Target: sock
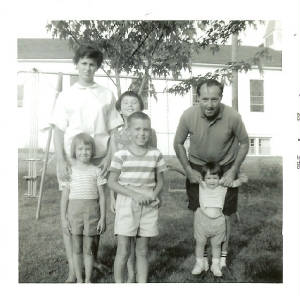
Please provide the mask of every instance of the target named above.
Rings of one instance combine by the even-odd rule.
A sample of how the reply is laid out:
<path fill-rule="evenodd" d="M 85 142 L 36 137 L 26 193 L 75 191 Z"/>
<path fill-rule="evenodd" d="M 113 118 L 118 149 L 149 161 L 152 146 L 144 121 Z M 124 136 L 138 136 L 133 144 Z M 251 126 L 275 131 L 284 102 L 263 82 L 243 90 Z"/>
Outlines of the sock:
<path fill-rule="evenodd" d="M 227 253 L 229 252 L 225 251 L 221 251 L 221 258 L 225 258 L 226 261 Z"/>
<path fill-rule="evenodd" d="M 221 254 L 221 260 L 220 261 L 221 267 L 226 267 L 226 261 L 227 255 L 227 251 L 222 251 Z"/>

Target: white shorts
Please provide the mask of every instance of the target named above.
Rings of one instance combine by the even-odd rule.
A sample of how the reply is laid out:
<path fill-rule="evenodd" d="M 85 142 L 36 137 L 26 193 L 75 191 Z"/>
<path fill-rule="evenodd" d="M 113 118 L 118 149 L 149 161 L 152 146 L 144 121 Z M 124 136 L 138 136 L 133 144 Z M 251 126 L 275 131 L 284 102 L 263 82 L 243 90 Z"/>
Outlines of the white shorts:
<path fill-rule="evenodd" d="M 119 194 L 118 193 L 116 203 L 116 211 L 114 231 L 115 235 L 131 236 L 152 237 L 158 235 L 158 205 L 154 206 L 141 206 L 139 205 L 129 197 Z M 133 189 L 142 193 L 144 192 L 148 194 L 154 190 L 150 187 L 149 189 L 145 188 L 142 189 L 137 187 Z"/>

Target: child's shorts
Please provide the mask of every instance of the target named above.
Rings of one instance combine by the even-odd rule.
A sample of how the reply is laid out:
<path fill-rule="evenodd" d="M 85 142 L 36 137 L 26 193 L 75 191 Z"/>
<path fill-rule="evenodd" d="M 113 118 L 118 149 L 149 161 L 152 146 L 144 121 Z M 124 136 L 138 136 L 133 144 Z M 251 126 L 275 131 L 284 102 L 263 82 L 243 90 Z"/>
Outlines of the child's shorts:
<path fill-rule="evenodd" d="M 199 208 L 195 211 L 194 216 L 194 236 L 197 241 L 205 243 L 209 237 L 211 240 L 211 244 L 214 245 L 218 245 L 225 241 L 226 237 L 226 224 L 224 215 L 222 215 L 216 218 L 211 218 L 204 214 L 202 210 Z"/>
<path fill-rule="evenodd" d="M 131 236 L 152 237 L 158 235 L 158 206 L 141 206 L 139 205 L 129 197 L 119 194 L 118 193 L 116 203 L 116 211 L 114 231 L 115 235 Z M 148 188 L 134 188 L 135 191 L 139 191 L 141 193 L 150 193 L 154 190 L 152 188 L 146 189 Z"/>
<path fill-rule="evenodd" d="M 97 231 L 97 227 L 100 217 L 100 211 L 98 199 L 85 200 L 81 199 L 70 199 L 68 206 L 68 213 L 67 213 L 71 228 L 71 233 L 75 235 L 80 235 L 93 236 L 98 235 Z"/>

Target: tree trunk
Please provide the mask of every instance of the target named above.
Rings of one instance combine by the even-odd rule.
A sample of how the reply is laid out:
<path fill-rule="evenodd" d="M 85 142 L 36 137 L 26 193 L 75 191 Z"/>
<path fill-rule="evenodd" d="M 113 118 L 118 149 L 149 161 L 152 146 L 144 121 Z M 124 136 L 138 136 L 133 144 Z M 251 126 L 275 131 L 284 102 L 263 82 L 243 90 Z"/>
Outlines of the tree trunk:
<path fill-rule="evenodd" d="M 148 80 L 147 77 L 148 79 L 149 73 L 149 68 L 148 66 L 145 70 L 145 73 L 142 80 L 140 87 L 138 91 L 138 94 L 141 95 L 143 91 L 145 84 Z"/>
<path fill-rule="evenodd" d="M 115 71 L 116 83 L 117 91 L 118 99 L 121 95 L 121 87 L 120 78 L 120 74 L 116 69 Z"/>

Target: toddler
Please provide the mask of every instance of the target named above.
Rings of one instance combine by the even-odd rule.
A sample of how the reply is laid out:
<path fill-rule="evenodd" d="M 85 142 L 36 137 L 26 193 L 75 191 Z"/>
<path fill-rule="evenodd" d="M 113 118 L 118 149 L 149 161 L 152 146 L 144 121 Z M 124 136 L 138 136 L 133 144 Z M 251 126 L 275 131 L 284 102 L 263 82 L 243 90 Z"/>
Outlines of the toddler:
<path fill-rule="evenodd" d="M 196 240 L 196 248 L 195 252 L 196 256 L 196 263 L 192 271 L 193 276 L 208 270 L 208 265 L 207 258 L 204 260 L 204 249 L 208 238 L 210 238 L 212 250 L 212 264 L 210 269 L 215 277 L 221 277 L 222 273 L 220 265 L 221 249 L 221 244 L 226 240 L 226 226 L 225 217 L 222 211 L 227 190 L 227 188 L 222 185 L 222 177 L 223 173 L 221 167 L 215 163 L 207 163 L 202 169 L 202 175 L 203 181 L 200 181 L 199 188 L 199 200 L 200 206 L 196 211 L 194 215 L 194 236 Z M 234 181 L 232 187 L 237 187 L 247 180 L 245 176 L 238 176 L 240 178 Z"/>

